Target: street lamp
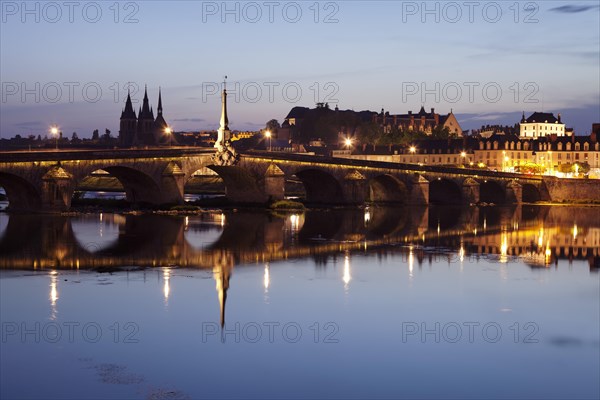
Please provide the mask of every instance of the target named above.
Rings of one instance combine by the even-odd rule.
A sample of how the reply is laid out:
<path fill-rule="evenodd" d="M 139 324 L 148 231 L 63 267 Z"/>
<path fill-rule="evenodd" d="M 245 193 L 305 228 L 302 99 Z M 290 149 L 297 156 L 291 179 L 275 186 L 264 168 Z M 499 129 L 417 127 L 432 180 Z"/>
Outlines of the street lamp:
<path fill-rule="evenodd" d="M 266 130 L 268 131 L 265 131 L 265 137 L 269 139 L 269 151 L 273 150 L 272 149 L 271 144 L 271 140 L 272 134 L 270 130 Z"/>
<path fill-rule="evenodd" d="M 58 144 L 59 130 L 57 126 L 52 126 L 50 129 L 50 131 L 51 135 L 55 136 L 55 149 L 58 150 Z"/>
<path fill-rule="evenodd" d="M 344 141 L 344 143 L 347 149 L 350 149 L 352 147 L 353 141 L 351 138 L 346 138 Z"/>
<path fill-rule="evenodd" d="M 462 151 L 460 154 L 460 155 L 462 159 L 462 164 L 464 167 L 465 163 L 466 155 L 467 155 L 465 151 Z"/>
<path fill-rule="evenodd" d="M 410 146 L 409 151 L 411 154 L 415 154 L 416 152 L 416 147 L 414 146 Z"/>
<path fill-rule="evenodd" d="M 167 126 L 165 129 L 165 134 L 167 134 L 169 138 L 169 146 L 172 146 L 172 139 L 173 131 L 171 127 Z"/>

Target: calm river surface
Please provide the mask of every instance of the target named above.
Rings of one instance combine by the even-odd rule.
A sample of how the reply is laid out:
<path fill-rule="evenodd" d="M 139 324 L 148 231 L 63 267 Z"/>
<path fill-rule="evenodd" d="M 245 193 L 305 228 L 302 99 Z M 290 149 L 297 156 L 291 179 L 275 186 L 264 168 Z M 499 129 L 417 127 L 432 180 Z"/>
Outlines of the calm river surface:
<path fill-rule="evenodd" d="M 600 208 L 525 206 L 511 208 L 382 208 L 318 211 L 279 215 L 256 211 L 215 211 L 191 216 L 100 214 L 45 216 L 0 213 L 0 398 L 139 398 L 160 399 L 211 398 L 598 398 L 600 369 Z"/>

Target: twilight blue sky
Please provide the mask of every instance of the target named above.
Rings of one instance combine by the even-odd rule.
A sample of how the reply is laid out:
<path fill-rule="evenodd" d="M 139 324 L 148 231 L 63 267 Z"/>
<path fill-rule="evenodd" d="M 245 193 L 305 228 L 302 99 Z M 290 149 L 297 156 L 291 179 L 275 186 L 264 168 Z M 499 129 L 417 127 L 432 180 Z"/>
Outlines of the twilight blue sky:
<path fill-rule="evenodd" d="M 445 114 L 453 109 L 465 130 L 489 123 L 517 123 L 522 111 L 561 112 L 564 121 L 579 134 L 589 134 L 592 122 L 600 122 L 600 1 L 471 2 L 353 1 L 322 2 L 308 1 L 237 2 L 185 1 L 87 2 L 17 2 L 3 0 L 0 30 L 0 79 L 2 83 L 0 137 L 47 133 L 50 125 L 56 122 L 68 137 L 74 130 L 82 137 L 89 137 L 94 129 L 109 129 L 116 135 L 128 83 L 133 89 L 132 96 L 138 108 L 146 85 L 152 106 L 156 109 L 158 86 L 162 86 L 164 117 L 177 130 L 215 129 L 218 125 L 220 102 L 217 85 L 228 74 L 230 128 L 235 129 L 259 129 L 272 117 L 282 121 L 292 106 L 313 106 L 319 100 L 339 104 L 340 109 L 375 110 L 385 109 L 393 113 L 417 112 L 421 105 Z"/>

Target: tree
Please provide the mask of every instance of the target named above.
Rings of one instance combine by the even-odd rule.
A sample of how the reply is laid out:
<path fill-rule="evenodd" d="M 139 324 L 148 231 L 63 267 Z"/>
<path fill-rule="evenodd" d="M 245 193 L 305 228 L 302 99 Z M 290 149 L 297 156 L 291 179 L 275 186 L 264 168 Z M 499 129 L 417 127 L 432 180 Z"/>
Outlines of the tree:
<path fill-rule="evenodd" d="M 270 131 L 275 134 L 277 133 L 279 128 L 281 127 L 277 119 L 270 119 L 266 124 L 265 129 Z"/>
<path fill-rule="evenodd" d="M 448 127 L 444 127 L 441 125 L 437 125 L 432 131 L 431 138 L 434 139 L 447 139 L 451 136 Z"/>
<path fill-rule="evenodd" d="M 586 162 L 577 162 L 573 163 L 565 163 L 558 165 L 557 169 L 559 172 L 566 173 L 587 174 L 590 170 L 590 165 Z"/>
<path fill-rule="evenodd" d="M 359 139 L 361 143 L 366 144 L 371 144 L 374 148 L 380 141 L 382 137 L 383 132 L 379 125 L 373 122 L 366 122 L 361 125 L 359 132 Z"/>
<path fill-rule="evenodd" d="M 74 132 L 72 133 L 71 142 L 75 142 L 74 143 L 79 141 L 79 140 L 78 136 L 76 132 Z"/>
<path fill-rule="evenodd" d="M 105 134 L 102 135 L 100 139 L 100 143 L 107 145 L 111 143 L 112 139 L 111 135 L 111 131 L 107 129 L 105 129 Z"/>
<path fill-rule="evenodd" d="M 95 141 L 99 140 L 99 133 L 98 129 L 95 129 L 93 132 L 92 136 L 92 140 Z"/>

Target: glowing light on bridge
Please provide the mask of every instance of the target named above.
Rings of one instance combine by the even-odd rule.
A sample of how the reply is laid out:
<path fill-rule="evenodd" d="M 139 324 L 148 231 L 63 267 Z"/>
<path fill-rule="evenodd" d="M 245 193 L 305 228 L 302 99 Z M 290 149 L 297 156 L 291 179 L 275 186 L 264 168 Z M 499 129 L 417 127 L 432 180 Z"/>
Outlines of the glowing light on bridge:
<path fill-rule="evenodd" d="M 573 240 L 576 240 L 577 239 L 578 231 L 578 227 L 576 223 L 575 223 L 573 227 L 572 233 L 573 235 Z"/>
<path fill-rule="evenodd" d="M 366 207 L 364 211 L 364 223 L 365 227 L 368 225 L 371 220 L 371 215 L 369 207 Z"/>

